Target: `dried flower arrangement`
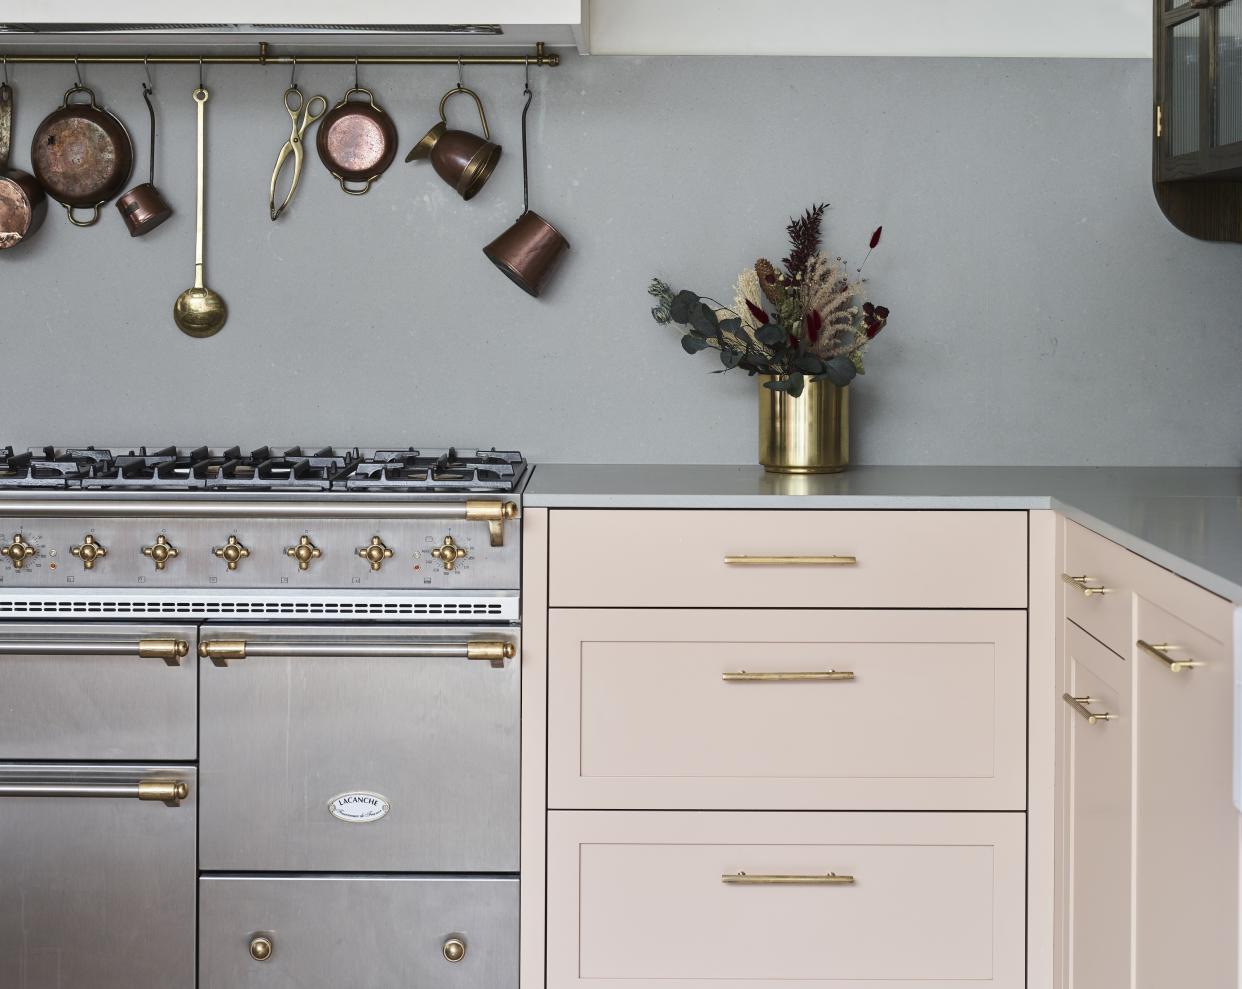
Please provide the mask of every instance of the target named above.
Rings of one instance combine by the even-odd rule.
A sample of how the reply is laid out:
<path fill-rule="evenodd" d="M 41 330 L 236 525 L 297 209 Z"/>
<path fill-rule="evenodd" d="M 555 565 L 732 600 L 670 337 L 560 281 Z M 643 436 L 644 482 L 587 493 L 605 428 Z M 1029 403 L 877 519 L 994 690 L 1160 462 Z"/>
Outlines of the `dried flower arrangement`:
<path fill-rule="evenodd" d="M 822 221 L 826 203 L 814 205 L 786 226 L 791 248 L 780 270 L 764 257 L 740 273 L 736 283 L 733 309 L 686 289 L 675 292 L 664 280 L 653 279 L 647 291 L 658 301 L 650 312 L 658 324 L 676 323 L 684 329 L 682 348 L 691 355 L 709 348 L 719 351 L 722 367 L 713 374 L 740 368 L 751 374 L 776 375 L 765 387 L 799 396 L 807 381 L 826 380 L 843 387 L 864 370 L 863 355 L 871 340 L 884 328 L 890 310 L 865 299 L 863 278 L 852 278 L 842 257 L 831 258 L 821 251 Z M 883 227 L 875 228 L 867 256 L 879 245 Z M 860 276 L 867 257 L 855 272 Z"/>

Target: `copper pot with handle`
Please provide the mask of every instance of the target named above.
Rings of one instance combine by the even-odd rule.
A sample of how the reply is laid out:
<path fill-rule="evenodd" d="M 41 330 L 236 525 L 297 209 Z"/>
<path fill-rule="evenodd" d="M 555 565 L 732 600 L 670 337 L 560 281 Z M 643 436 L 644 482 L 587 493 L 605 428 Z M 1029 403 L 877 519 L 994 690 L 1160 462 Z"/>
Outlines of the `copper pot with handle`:
<path fill-rule="evenodd" d="M 27 241 L 39 228 L 45 218 L 47 209 L 45 193 L 34 176 L 26 172 L 8 167 L 12 132 L 14 95 L 7 81 L 0 85 L 0 250 L 13 248 Z"/>
<path fill-rule="evenodd" d="M 130 177 L 133 164 L 133 147 L 129 134 L 120 119 L 99 105 L 92 90 L 78 83 L 66 92 L 62 105 L 45 118 L 35 133 L 31 155 L 35 175 L 50 196 L 66 208 L 70 222 L 79 227 L 88 227 L 98 222 L 102 207 L 121 192 Z M 74 210 L 93 210 L 89 219 L 78 219 Z M 85 103 L 76 101 L 82 94 L 88 99 Z"/>
<path fill-rule="evenodd" d="M 377 104 L 371 91 L 356 85 L 347 91 L 341 101 L 325 114 L 319 123 L 316 144 L 320 159 L 348 195 L 364 195 L 391 164 L 397 151 L 398 132 L 393 119 Z M 362 183 L 362 188 L 350 188 L 348 182 Z M 365 101 L 350 99 L 355 95 L 366 97 Z"/>

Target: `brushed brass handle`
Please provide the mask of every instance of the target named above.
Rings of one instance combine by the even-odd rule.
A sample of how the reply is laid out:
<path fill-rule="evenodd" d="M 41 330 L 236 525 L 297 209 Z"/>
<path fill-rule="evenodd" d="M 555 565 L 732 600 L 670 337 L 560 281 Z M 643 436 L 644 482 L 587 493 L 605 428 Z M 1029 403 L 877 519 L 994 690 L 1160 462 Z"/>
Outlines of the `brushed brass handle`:
<path fill-rule="evenodd" d="M 248 946 L 251 957 L 258 961 L 265 961 L 270 958 L 274 947 L 272 940 L 268 935 L 256 934 L 251 939 Z"/>
<path fill-rule="evenodd" d="M 140 658 L 153 658 L 162 660 L 167 666 L 180 666 L 182 660 L 189 654 L 189 644 L 186 640 L 171 638 L 150 638 L 140 640 L 138 644 L 138 654 Z"/>
<path fill-rule="evenodd" d="M 1087 575 L 1075 576 L 1063 572 L 1061 576 L 1063 581 L 1075 587 L 1087 597 L 1098 595 L 1104 595 L 1112 592 L 1111 588 L 1100 586 L 1089 586 L 1088 582 L 1096 579 Z"/>
<path fill-rule="evenodd" d="M 182 661 L 189 653 L 190 646 L 186 640 L 174 638 L 151 638 L 138 640 L 107 638 L 94 639 L 88 636 L 63 638 L 49 637 L 37 639 L 0 639 L 0 655 L 95 656 L 134 656 L 160 659 L 170 666 L 180 666 Z"/>
<path fill-rule="evenodd" d="M 54 783 L 38 782 L 34 783 L 0 782 L 0 797 L 31 797 L 116 798 L 134 798 L 144 801 L 156 801 L 175 806 L 189 795 L 189 784 L 180 780 L 142 780 L 135 783 Z"/>
<path fill-rule="evenodd" d="M 1116 719 L 1113 714 L 1106 712 L 1099 713 L 1091 711 L 1088 705 L 1095 703 L 1096 699 L 1089 696 L 1077 697 L 1064 693 L 1061 698 L 1081 716 L 1087 720 L 1088 724 L 1093 725 L 1099 722 L 1106 722 Z"/>
<path fill-rule="evenodd" d="M 466 519 L 470 521 L 487 521 L 489 528 L 490 544 L 495 547 L 504 546 L 504 525 L 506 521 L 516 519 L 519 513 L 518 505 L 513 502 L 506 502 L 487 500 L 467 500 L 464 509 Z"/>
<path fill-rule="evenodd" d="M 748 874 L 744 872 L 733 874 L 722 874 L 721 879 L 722 883 L 729 885 L 854 885 L 856 881 L 854 876 L 829 873 L 818 875 Z"/>
<path fill-rule="evenodd" d="M 198 648 L 199 656 L 219 667 L 227 667 L 231 661 L 258 657 L 299 658 L 323 656 L 341 658 L 463 659 L 485 661 L 498 668 L 516 656 L 517 647 L 513 641 L 502 640 L 436 641 L 337 641 L 261 640 L 201 640 Z"/>
<path fill-rule="evenodd" d="M 727 683 L 788 682 L 852 681 L 856 678 L 854 672 L 833 670 L 796 672 L 751 672 L 743 670 L 735 672 L 726 672 L 722 674 L 722 680 Z"/>
<path fill-rule="evenodd" d="M 731 566 L 850 566 L 857 565 L 858 561 L 854 555 L 818 555 L 774 556 L 725 555 L 724 564 Z"/>
<path fill-rule="evenodd" d="M 1175 673 L 1204 666 L 1203 662 L 1190 658 L 1178 660 L 1172 658 L 1166 653 L 1181 649 L 1182 647 L 1165 643 L 1149 643 L 1141 639 L 1136 641 L 1137 647 L 1150 656 L 1161 661 L 1170 671 Z"/>

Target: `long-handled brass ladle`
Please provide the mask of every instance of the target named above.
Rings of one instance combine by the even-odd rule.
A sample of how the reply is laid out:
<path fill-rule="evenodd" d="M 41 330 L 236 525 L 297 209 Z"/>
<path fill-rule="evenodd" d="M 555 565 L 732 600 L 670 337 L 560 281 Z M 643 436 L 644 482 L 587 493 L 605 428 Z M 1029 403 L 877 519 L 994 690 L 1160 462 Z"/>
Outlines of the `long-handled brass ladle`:
<path fill-rule="evenodd" d="M 198 338 L 211 337 L 226 324 L 228 313 L 227 306 L 222 297 L 204 285 L 204 199 L 205 177 L 205 104 L 210 96 L 201 82 L 192 95 L 197 105 L 197 216 L 195 285 L 179 295 L 174 305 L 174 318 L 178 327 L 186 334 Z"/>

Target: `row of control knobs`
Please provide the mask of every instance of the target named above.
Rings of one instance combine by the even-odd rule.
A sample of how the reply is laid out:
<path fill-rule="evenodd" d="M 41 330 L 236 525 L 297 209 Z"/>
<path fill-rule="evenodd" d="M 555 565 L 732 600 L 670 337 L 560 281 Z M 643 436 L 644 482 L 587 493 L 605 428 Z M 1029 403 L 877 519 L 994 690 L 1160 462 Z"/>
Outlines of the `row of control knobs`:
<path fill-rule="evenodd" d="M 92 571 L 97 561 L 108 555 L 108 549 L 88 533 L 80 544 L 70 548 L 71 554 L 82 561 L 84 569 Z M 24 569 L 28 561 L 37 555 L 37 549 L 18 534 L 8 546 L 0 548 L 0 555 L 7 557 L 15 571 Z M 157 571 L 163 571 L 170 560 L 180 556 L 180 551 L 161 533 L 153 544 L 142 548 L 142 554 L 152 560 Z M 380 571 L 385 561 L 394 557 L 394 551 L 383 543 L 379 536 L 373 536 L 368 545 L 357 549 L 357 556 L 366 561 L 374 573 Z M 230 535 L 225 545 L 213 548 L 214 555 L 225 562 L 228 570 L 236 571 L 241 561 L 250 557 L 250 550 L 239 541 L 235 535 Z M 314 545 L 309 536 L 302 535 L 297 545 L 285 549 L 286 555 L 295 560 L 300 571 L 308 570 L 312 561 L 323 556 L 321 549 Z M 445 571 L 454 571 L 458 560 L 466 557 L 467 549 L 456 544 L 451 536 L 445 536 L 441 545 L 431 550 L 431 555 L 440 562 Z"/>

